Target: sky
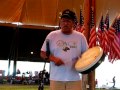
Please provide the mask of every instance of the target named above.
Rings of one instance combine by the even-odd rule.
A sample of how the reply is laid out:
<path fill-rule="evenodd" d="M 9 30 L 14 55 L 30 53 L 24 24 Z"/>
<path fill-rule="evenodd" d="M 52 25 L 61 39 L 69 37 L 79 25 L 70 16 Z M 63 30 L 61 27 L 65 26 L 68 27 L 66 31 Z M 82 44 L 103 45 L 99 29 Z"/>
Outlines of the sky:
<path fill-rule="evenodd" d="M 113 84 L 112 79 L 115 75 L 116 85 L 114 85 L 118 88 L 120 88 L 120 60 L 114 61 L 113 63 L 109 62 L 109 59 L 108 61 L 107 56 L 104 61 L 105 62 L 103 62 L 96 68 L 95 75 L 96 77 L 94 78 L 98 79 L 98 86 L 100 87 L 104 86 L 108 87 L 112 87 Z"/>
<path fill-rule="evenodd" d="M 39 72 L 43 70 L 45 64 L 45 68 L 48 73 L 49 71 L 49 63 L 46 63 L 46 64 L 43 62 L 31 62 L 23 61 L 25 62 L 21 61 L 17 61 L 17 65 L 16 69 L 19 69 L 21 73 L 22 76 L 22 73 L 26 73 L 28 71 L 29 73 L 29 71 L 33 73 L 33 77 L 34 76 L 36 71 Z M 5 70 L 6 71 L 5 75 L 7 75 L 8 71 L 8 61 L 4 60 L 6 61 L 3 60 L 0 60 L 0 70 Z M 11 75 L 13 71 L 13 61 L 11 61 L 10 72 Z"/>
<path fill-rule="evenodd" d="M 113 83 L 112 84 L 112 79 L 115 75 L 116 79 L 115 77 L 116 83 L 116 87 L 119 88 L 120 88 L 120 60 L 118 60 L 113 63 L 109 62 L 107 58 L 107 56 L 104 61 L 105 62 L 103 62 L 96 68 L 95 73 L 95 77 L 98 81 L 98 87 L 105 87 L 103 86 L 108 87 L 112 87 Z M 20 73 L 24 73 L 28 71 L 32 71 L 33 75 L 35 75 L 35 71 L 39 72 L 39 71 L 43 70 L 43 68 L 45 64 L 43 61 L 43 63 L 39 62 L 31 62 L 23 61 L 25 62 L 18 61 L 17 64 L 17 69 L 18 69 L 22 72 Z M 7 72 L 8 66 L 8 61 L 0 60 L 0 70 L 5 70 L 6 72 L 5 74 L 7 75 L 8 70 Z M 13 71 L 13 62 L 12 60 L 10 69 L 11 75 Z M 45 69 L 49 72 L 49 63 L 46 63 Z"/>

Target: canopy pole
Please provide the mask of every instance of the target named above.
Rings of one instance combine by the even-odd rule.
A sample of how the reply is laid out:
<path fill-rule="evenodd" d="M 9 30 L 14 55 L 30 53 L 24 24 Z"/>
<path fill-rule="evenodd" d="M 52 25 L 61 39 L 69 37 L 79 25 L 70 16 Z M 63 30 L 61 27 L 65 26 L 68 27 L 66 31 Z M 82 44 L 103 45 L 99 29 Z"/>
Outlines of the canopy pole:
<path fill-rule="evenodd" d="M 18 57 L 18 47 L 19 43 L 18 45 L 19 33 L 19 24 L 16 29 L 14 30 L 16 30 L 15 35 L 15 43 L 14 41 L 15 45 L 14 47 L 14 51 L 13 55 L 14 53 L 13 57 L 14 61 L 13 68 L 13 77 L 17 76 L 16 75 L 16 70 Z"/>
<path fill-rule="evenodd" d="M 7 76 L 11 75 L 10 74 L 10 67 L 11 61 L 12 60 L 8 59 L 8 75 Z"/>

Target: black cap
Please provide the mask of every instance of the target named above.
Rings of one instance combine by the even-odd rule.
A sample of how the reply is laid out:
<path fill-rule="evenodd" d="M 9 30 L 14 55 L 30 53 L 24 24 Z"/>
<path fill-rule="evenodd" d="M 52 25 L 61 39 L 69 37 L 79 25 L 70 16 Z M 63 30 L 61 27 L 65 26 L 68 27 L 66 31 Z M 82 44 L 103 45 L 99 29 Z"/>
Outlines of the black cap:
<path fill-rule="evenodd" d="M 72 20 L 76 23 L 74 24 L 77 24 L 77 19 L 76 14 L 72 11 L 68 9 L 67 9 L 63 11 L 61 17 L 62 18 L 67 18 Z"/>

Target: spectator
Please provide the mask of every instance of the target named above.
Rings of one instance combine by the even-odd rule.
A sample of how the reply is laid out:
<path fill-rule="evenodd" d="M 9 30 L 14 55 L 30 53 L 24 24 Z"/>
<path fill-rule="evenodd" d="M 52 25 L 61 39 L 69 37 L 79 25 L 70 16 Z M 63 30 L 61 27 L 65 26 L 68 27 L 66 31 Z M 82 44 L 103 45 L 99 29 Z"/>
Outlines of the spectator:
<path fill-rule="evenodd" d="M 115 81 L 116 83 L 115 79 L 115 75 L 113 78 L 113 86 L 111 87 L 115 88 Z"/>

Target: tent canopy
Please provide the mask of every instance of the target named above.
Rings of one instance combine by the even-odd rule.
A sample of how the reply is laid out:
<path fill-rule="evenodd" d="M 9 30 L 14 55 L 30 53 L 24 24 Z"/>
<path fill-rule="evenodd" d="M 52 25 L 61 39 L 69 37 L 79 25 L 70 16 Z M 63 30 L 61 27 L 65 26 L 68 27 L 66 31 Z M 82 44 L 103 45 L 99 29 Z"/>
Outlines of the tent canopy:
<path fill-rule="evenodd" d="M 76 12 L 79 21 L 80 7 L 80 6 L 84 7 L 83 6 L 84 0 L 1 0 L 0 3 L 0 21 L 5 22 L 3 23 L 10 22 L 8 23 L 15 22 L 20 22 L 24 24 L 25 25 L 36 25 L 40 26 L 45 25 L 50 25 L 55 26 L 59 24 L 59 18 L 60 14 L 63 10 L 68 8 Z M 99 20 L 102 12 L 104 16 L 106 14 L 107 10 L 109 10 L 110 16 L 110 23 L 112 22 L 115 17 L 120 11 L 119 7 L 120 0 L 95 0 L 96 2 L 96 6 L 95 10 L 96 14 L 96 19 L 97 25 L 99 22 Z M 83 12 L 84 12 L 84 8 L 83 7 Z"/>
<path fill-rule="evenodd" d="M 83 3 L 83 0 L 69 0 L 69 2 L 68 4 L 68 0 L 1 0 L 0 11 L 0 19 L 1 21 L 10 22 L 22 22 L 23 24 L 36 25 L 50 25 L 55 26 L 53 25 L 58 25 L 58 24 L 60 13 L 63 9 L 68 8 L 73 10 L 74 8 L 75 12 L 79 12 L 80 5 Z"/>

